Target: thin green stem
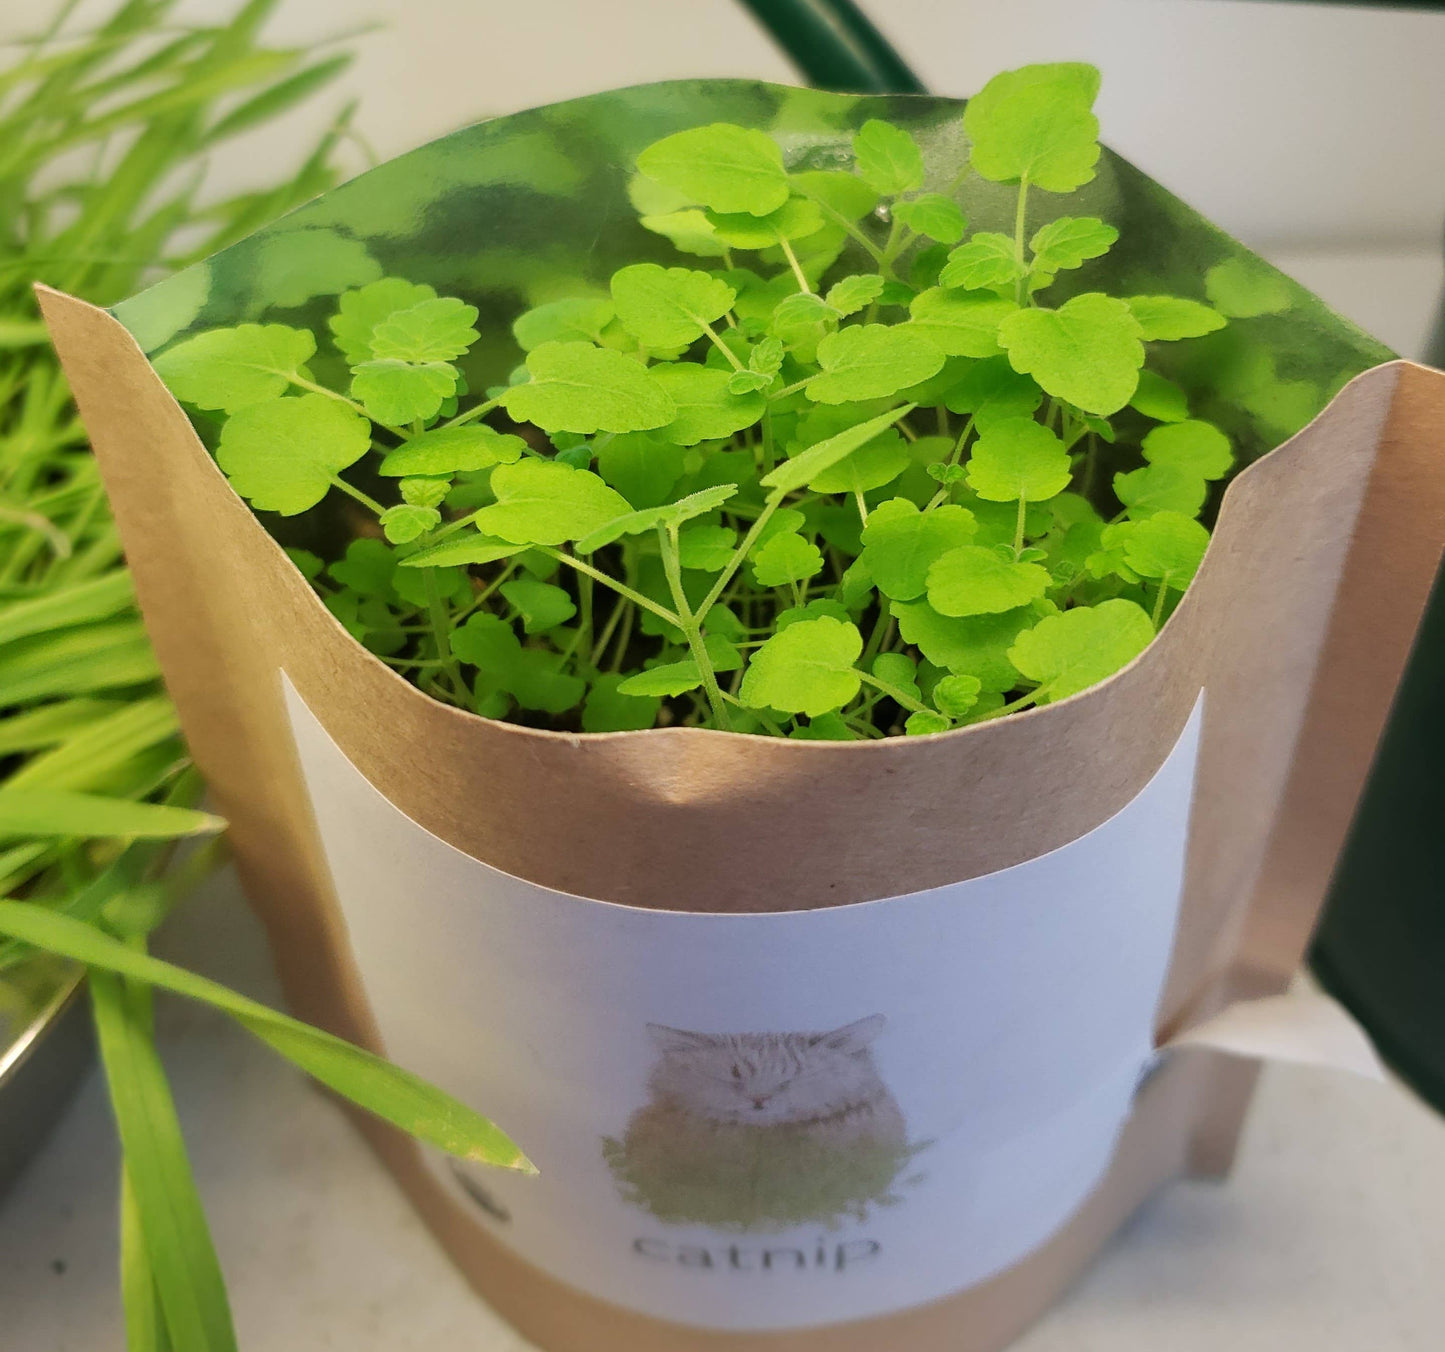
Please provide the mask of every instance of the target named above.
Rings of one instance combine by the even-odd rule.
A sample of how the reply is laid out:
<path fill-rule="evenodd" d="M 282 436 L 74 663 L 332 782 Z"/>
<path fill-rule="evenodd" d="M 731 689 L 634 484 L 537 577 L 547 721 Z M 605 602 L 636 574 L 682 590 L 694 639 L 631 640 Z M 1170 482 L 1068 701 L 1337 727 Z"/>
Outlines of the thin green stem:
<path fill-rule="evenodd" d="M 1020 494 L 1017 511 L 1015 535 L 1013 545 L 1013 549 L 1016 560 L 1022 551 L 1025 536 L 1027 501 L 1024 495 Z"/>
<path fill-rule="evenodd" d="M 743 372 L 746 368 L 729 346 L 725 343 L 709 323 L 692 316 L 698 322 L 709 339 L 716 348 L 729 362 L 736 372 Z"/>
<path fill-rule="evenodd" d="M 811 288 L 796 256 L 788 240 L 780 236 L 779 241 L 780 246 L 798 284 L 800 294 L 812 294 Z"/>
<path fill-rule="evenodd" d="M 1028 277 L 1025 261 L 1026 209 L 1028 186 L 1028 178 L 1026 174 L 1020 180 L 1017 200 L 1014 233 L 1014 243 L 1015 261 L 1019 275 L 1016 284 L 1016 303 L 1022 307 L 1028 298 Z"/>
<path fill-rule="evenodd" d="M 338 475 L 331 475 L 330 482 L 335 486 L 360 503 L 365 506 L 379 517 L 387 510 L 382 505 L 365 493 L 345 481 Z"/>
<path fill-rule="evenodd" d="M 859 671 L 858 675 L 863 682 L 891 698 L 901 706 L 912 712 L 932 712 L 926 705 L 900 688 L 865 672 Z"/>
<path fill-rule="evenodd" d="M 702 676 L 703 687 L 716 724 L 723 730 L 730 730 L 730 722 L 713 665 L 702 636 L 699 622 L 689 606 L 683 587 L 678 552 L 677 529 L 676 525 L 668 527 L 659 527 L 657 531 L 665 574 L 680 617 L 690 652 Z"/>
<path fill-rule="evenodd" d="M 774 494 L 767 499 L 762 510 L 722 571 L 707 596 L 698 608 L 698 613 L 705 617 L 723 593 L 753 546 L 765 525 L 782 501 L 782 494 Z"/>
<path fill-rule="evenodd" d="M 464 413 L 459 414 L 441 425 L 442 428 L 452 428 L 465 425 L 483 416 L 497 407 L 502 403 L 499 397 L 478 405 Z"/>
<path fill-rule="evenodd" d="M 537 545 L 539 551 L 601 582 L 636 605 L 653 613 L 677 629 L 684 627 L 678 615 L 631 588 L 572 555 L 555 548 Z M 701 613 L 706 614 L 706 606 Z"/>
<path fill-rule="evenodd" d="M 1160 578 L 1158 592 L 1151 616 L 1155 630 L 1157 631 L 1161 622 L 1167 594 L 1169 574 L 1167 572 Z"/>

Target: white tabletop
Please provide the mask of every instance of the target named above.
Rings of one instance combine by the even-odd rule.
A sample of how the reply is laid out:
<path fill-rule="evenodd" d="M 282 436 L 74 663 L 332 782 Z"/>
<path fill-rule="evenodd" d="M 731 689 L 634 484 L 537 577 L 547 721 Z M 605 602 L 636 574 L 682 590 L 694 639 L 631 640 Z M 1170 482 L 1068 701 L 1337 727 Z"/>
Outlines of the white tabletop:
<path fill-rule="evenodd" d="M 1017 1352 L 1264 1352 L 1439 1352 L 1445 1315 L 1445 1124 L 1402 1088 L 1323 1071 L 1279 1066 L 1267 1068 L 1234 1175 L 1224 1184 L 1178 1183 L 1158 1195 L 1114 1242 L 1080 1286 L 1016 1345 Z M 470 1292 L 342 1115 L 295 1072 L 223 1017 L 166 996 L 159 1009 L 159 1037 L 230 1290 L 243 1352 L 436 1352 L 521 1352 L 529 1346 Z M 0 1206 L 0 1343 L 7 1352 L 100 1352 L 123 1345 L 116 1279 L 116 1148 L 102 1084 L 92 1072 L 45 1151 Z M 274 1002 L 278 992 L 257 928 L 225 876 L 186 907 L 165 936 L 164 953 Z"/>

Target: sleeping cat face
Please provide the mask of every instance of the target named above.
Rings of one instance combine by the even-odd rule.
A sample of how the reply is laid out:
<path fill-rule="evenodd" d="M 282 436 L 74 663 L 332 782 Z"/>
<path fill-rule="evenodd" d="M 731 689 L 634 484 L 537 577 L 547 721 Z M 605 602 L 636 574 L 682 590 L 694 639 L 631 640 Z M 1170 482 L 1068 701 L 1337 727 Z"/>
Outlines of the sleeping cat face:
<path fill-rule="evenodd" d="M 705 1034 L 650 1024 L 648 1029 L 661 1054 L 649 1082 L 655 1098 L 670 1101 L 696 1116 L 729 1124 L 776 1125 L 825 1118 L 861 1106 L 888 1094 L 874 1067 L 869 1045 L 885 1025 L 884 1015 L 875 1015 L 826 1033 Z"/>

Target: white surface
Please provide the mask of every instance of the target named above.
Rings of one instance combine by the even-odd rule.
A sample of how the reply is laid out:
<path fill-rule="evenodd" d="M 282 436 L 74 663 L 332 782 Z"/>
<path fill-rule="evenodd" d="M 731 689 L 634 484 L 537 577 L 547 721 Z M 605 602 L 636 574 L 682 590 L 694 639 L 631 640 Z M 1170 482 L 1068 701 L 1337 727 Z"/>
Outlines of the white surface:
<path fill-rule="evenodd" d="M 821 910 L 732 915 L 652 910 L 570 895 L 512 877 L 453 848 L 401 812 L 354 767 L 286 680 L 291 727 L 358 967 L 386 1049 L 399 1063 L 494 1116 L 538 1166 L 540 1178 L 495 1172 L 477 1180 L 511 1217 L 500 1225 L 474 1205 L 441 1160 L 435 1171 L 479 1223 L 535 1265 L 587 1293 L 660 1318 L 711 1329 L 770 1330 L 858 1319 L 923 1304 L 984 1280 L 1033 1251 L 1065 1223 L 1102 1178 L 1153 1050 L 1153 1022 L 1174 941 L 1204 698 L 1147 784 L 1110 819 L 1069 844 L 1009 868 L 942 887 Z M 603 1156 L 602 1136 L 621 1141 L 633 1178 L 645 1187 L 680 1149 L 711 1185 L 705 1203 L 664 1222 L 624 1197 Z M 752 1197 L 773 1203 L 788 1166 L 802 1140 L 845 1182 L 802 1222 L 786 1209 L 773 1229 L 759 1227 Z M 749 1229 L 728 1233 L 707 1222 L 721 1211 Z M 845 1181 L 862 1154 L 867 1174 L 852 1190 Z M 887 1183 L 867 1160 L 894 1155 Z M 823 1032 L 845 1029 L 838 1049 Z"/>
<path fill-rule="evenodd" d="M 970 95 L 993 73 L 1028 61 L 1093 60 L 1105 73 L 1099 108 L 1105 141 L 1253 247 L 1335 245 L 1438 248 L 1445 219 L 1445 13 L 1240 0 L 867 0 L 863 4 L 932 90 L 948 95 Z M 385 27 L 355 40 L 360 60 L 323 103 L 334 109 L 349 94 L 363 98 L 358 125 L 385 157 L 480 118 L 617 86 L 691 76 L 742 76 L 798 83 L 792 68 L 735 0 L 528 0 L 284 0 L 269 32 L 280 41 L 304 44 L 375 21 Z M 299 123 L 258 133 L 244 153 L 221 156 L 218 183 L 259 183 L 296 156 L 298 126 L 320 126 L 320 116 L 303 113 Z M 0 35 L 33 31 L 56 0 L 3 0 Z M 235 11 L 240 0 L 183 0 L 179 13 L 212 22 Z M 84 0 L 83 13 L 110 7 L 114 0 Z"/>
<path fill-rule="evenodd" d="M 1021 1352 L 1439 1352 L 1445 1300 L 1445 1124 L 1399 1087 L 1320 1070 L 1272 1066 L 1265 1071 L 1237 1169 L 1227 1184 L 1177 1183 L 1148 1204 L 1076 1290 L 1016 1345 Z M 527 1346 L 471 1294 L 338 1111 L 255 1041 L 209 1012 L 165 997 L 159 1010 L 162 1045 L 229 1284 L 243 1352 L 524 1352 Z M 122 1346 L 115 1274 L 115 1147 L 101 1083 L 92 1075 L 50 1145 L 0 1207 L 0 1345 L 8 1352 L 109 1352 Z M 275 986 L 255 927 L 224 878 L 182 912 L 168 934 L 166 954 L 275 1000 Z"/>

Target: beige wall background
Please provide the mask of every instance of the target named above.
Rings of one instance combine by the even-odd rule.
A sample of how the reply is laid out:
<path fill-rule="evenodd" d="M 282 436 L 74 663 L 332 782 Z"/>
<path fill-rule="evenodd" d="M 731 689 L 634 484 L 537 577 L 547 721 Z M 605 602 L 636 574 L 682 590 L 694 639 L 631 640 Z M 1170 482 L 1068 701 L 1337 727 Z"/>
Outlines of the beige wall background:
<path fill-rule="evenodd" d="M 1105 72 L 1099 108 L 1106 141 L 1248 243 L 1260 248 L 1360 245 L 1416 247 L 1438 244 L 1445 219 L 1445 15 L 1263 0 L 863 0 L 863 5 L 935 91 L 966 96 L 997 70 L 1037 60 L 1085 59 Z M 786 81 L 798 78 L 742 8 L 729 0 L 284 0 L 269 31 L 279 41 L 308 45 L 370 23 L 381 27 L 353 41 L 360 55 L 343 88 L 363 100 L 357 125 L 386 157 L 473 120 L 608 87 L 678 77 L 736 75 Z M 225 181 L 239 184 L 287 153 L 302 127 L 295 125 L 266 135 L 220 165 Z M 0 0 L 0 35 L 33 31 L 55 0 Z M 186 0 L 180 14 L 212 22 L 234 9 L 239 0 Z M 81 13 L 108 8 L 86 0 Z"/>

